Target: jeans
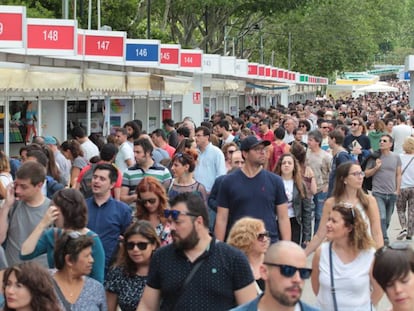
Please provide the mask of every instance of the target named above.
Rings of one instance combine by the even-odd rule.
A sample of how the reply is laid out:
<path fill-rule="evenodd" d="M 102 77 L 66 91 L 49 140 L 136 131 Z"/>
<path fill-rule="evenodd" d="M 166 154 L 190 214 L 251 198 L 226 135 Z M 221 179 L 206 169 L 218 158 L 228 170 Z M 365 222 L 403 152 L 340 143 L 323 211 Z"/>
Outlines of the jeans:
<path fill-rule="evenodd" d="M 394 210 L 395 205 L 397 198 L 396 194 L 392 193 L 387 194 L 375 192 L 371 193 L 375 198 L 377 202 L 380 214 L 381 222 L 381 227 L 383 235 L 384 240 L 388 240 L 387 230 L 389 226 L 392 214 Z"/>
<path fill-rule="evenodd" d="M 313 195 L 313 202 L 315 207 L 314 218 L 315 216 L 314 227 L 314 234 L 317 232 L 319 225 L 321 219 L 323 206 L 325 201 L 327 198 L 327 192 L 323 192 L 321 191 Z"/>

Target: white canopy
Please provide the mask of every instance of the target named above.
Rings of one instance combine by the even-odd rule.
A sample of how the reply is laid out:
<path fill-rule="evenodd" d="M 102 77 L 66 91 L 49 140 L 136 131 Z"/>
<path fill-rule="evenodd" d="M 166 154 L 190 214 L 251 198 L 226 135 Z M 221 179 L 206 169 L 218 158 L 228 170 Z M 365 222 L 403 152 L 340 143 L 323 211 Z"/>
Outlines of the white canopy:
<path fill-rule="evenodd" d="M 398 88 L 390 86 L 390 85 L 378 82 L 378 83 L 366 86 L 363 87 L 358 89 L 357 91 L 368 93 L 379 93 L 394 92 L 398 92 L 399 90 Z"/>

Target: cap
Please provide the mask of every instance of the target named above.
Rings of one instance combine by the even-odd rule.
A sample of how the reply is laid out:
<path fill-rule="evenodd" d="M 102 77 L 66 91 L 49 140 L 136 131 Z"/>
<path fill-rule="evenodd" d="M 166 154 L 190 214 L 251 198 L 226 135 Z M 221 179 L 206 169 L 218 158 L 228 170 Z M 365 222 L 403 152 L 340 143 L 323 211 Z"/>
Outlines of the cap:
<path fill-rule="evenodd" d="M 44 139 L 44 143 L 47 145 L 56 145 L 57 143 L 56 139 L 54 137 L 50 136 L 45 136 Z"/>
<path fill-rule="evenodd" d="M 266 140 L 262 140 L 253 135 L 251 135 L 242 140 L 240 147 L 240 150 L 243 151 L 247 151 L 261 144 L 265 146 L 271 145 L 270 144 L 270 142 Z"/>

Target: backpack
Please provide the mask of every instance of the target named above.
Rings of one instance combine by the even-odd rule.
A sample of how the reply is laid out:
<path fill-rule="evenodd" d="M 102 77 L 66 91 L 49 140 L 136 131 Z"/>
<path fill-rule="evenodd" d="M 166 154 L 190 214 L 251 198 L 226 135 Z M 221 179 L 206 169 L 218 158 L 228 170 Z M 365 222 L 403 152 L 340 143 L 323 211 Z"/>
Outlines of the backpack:
<path fill-rule="evenodd" d="M 361 163 L 361 170 L 365 172 L 368 163 L 372 160 L 374 160 L 374 161 L 379 158 L 380 158 L 381 154 L 379 151 L 374 151 L 376 152 L 372 152 L 368 157 L 364 158 L 362 162 Z M 373 176 L 369 177 L 366 177 L 366 175 L 364 178 L 362 187 L 365 192 L 367 193 L 372 190 L 372 180 Z"/>
<path fill-rule="evenodd" d="M 93 194 L 91 187 L 91 186 L 93 175 L 94 170 L 97 164 L 98 163 L 94 163 L 89 165 L 90 168 L 85 172 L 80 183 L 80 189 L 79 187 L 80 192 L 84 195 L 85 198 L 88 198 L 92 196 Z"/>
<path fill-rule="evenodd" d="M 283 142 L 279 145 L 274 142 L 272 142 L 273 150 L 273 152 L 269 160 L 269 170 L 273 172 L 279 159 L 284 153 L 284 151 L 286 144 Z"/>

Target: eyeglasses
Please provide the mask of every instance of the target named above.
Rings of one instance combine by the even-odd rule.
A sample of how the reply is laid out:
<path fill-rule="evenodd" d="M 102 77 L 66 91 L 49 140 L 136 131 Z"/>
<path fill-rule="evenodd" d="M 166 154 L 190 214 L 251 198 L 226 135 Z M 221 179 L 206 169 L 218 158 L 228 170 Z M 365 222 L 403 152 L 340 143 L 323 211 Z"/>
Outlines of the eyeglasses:
<path fill-rule="evenodd" d="M 132 242 L 127 242 L 125 245 L 127 250 L 132 250 L 136 247 L 134 246 L 138 247 L 138 249 L 142 251 L 147 249 L 148 244 L 151 244 L 148 242 L 140 242 L 136 243 Z"/>
<path fill-rule="evenodd" d="M 176 210 L 164 210 L 164 217 L 167 218 L 171 217 L 174 221 L 177 221 L 180 214 L 181 215 L 185 215 L 194 217 L 198 217 L 200 215 L 197 215 L 190 213 L 180 211 Z"/>
<path fill-rule="evenodd" d="M 280 273 L 285 277 L 289 278 L 294 276 L 297 270 L 298 272 L 299 270 L 300 278 L 303 279 L 307 279 L 311 276 L 312 269 L 308 268 L 298 268 L 293 266 L 287 265 L 278 264 L 274 263 L 264 262 L 265 265 L 279 267 L 280 269 Z"/>
<path fill-rule="evenodd" d="M 365 177 L 365 172 L 361 171 L 357 171 L 359 172 L 353 172 L 348 174 L 351 175 L 355 177 Z"/>
<path fill-rule="evenodd" d="M 148 199 L 137 199 L 137 203 L 143 206 L 147 205 L 146 204 L 146 203 L 155 204 L 157 200 L 156 198 L 152 198 Z"/>
<path fill-rule="evenodd" d="M 351 123 L 351 126 L 359 126 L 361 124 L 357 123 Z"/>
<path fill-rule="evenodd" d="M 228 150 L 227 152 L 231 154 L 232 154 L 237 150 Z"/>
<path fill-rule="evenodd" d="M 376 257 L 380 256 L 388 249 L 399 251 L 404 251 L 408 249 L 410 247 L 408 243 L 403 241 L 399 241 L 391 243 L 387 246 L 384 246 L 377 250 L 375 254 Z"/>
<path fill-rule="evenodd" d="M 263 242 L 268 239 L 270 235 L 269 232 L 270 231 L 264 231 L 264 232 L 257 234 L 257 240 L 261 242 Z"/>

